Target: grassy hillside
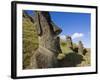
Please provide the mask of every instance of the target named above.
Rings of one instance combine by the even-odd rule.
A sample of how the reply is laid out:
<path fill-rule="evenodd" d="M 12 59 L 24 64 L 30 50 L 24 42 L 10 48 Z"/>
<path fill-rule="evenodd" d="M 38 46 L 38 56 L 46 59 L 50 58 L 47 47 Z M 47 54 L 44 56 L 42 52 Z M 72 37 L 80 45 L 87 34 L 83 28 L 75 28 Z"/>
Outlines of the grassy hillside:
<path fill-rule="evenodd" d="M 61 55 L 60 53 L 58 57 L 60 64 L 59 63 L 60 67 L 77 67 L 86 66 L 90 66 L 91 64 L 90 53 L 91 55 L 90 48 L 85 49 L 88 51 L 85 53 L 85 55 L 78 54 L 78 52 L 76 52 L 71 49 L 67 48 L 67 45 L 65 41 L 61 41 L 60 44 L 62 51 Z M 73 48 L 75 49 L 75 48 L 79 46 L 74 43 L 73 44 Z"/>
<path fill-rule="evenodd" d="M 67 42 L 65 41 L 61 41 L 60 44 L 61 48 L 63 53 L 66 54 L 70 52 L 72 52 L 74 51 L 68 48 L 67 47 Z M 74 43 L 73 46 L 74 47 L 78 46 Z"/>
<path fill-rule="evenodd" d="M 26 69 L 24 68 L 29 68 L 30 66 L 30 59 L 36 49 L 37 49 L 38 45 L 38 38 L 36 30 L 36 27 L 34 23 L 26 16 L 24 17 L 23 18 L 23 68 Z"/>

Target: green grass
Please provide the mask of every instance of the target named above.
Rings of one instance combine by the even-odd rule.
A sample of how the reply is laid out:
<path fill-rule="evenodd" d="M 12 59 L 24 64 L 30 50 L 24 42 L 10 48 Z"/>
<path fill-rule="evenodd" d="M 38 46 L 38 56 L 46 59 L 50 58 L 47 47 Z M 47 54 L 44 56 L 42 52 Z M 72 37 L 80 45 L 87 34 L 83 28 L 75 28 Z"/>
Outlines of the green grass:
<path fill-rule="evenodd" d="M 69 48 L 67 48 L 67 42 L 63 41 L 61 41 L 60 44 L 62 51 L 62 53 L 67 54 L 71 52 L 72 52 L 74 51 Z"/>
<path fill-rule="evenodd" d="M 32 23 L 28 17 L 26 18 L 27 17 L 24 18 L 23 16 L 23 68 L 26 69 L 24 68 L 29 68 L 30 66 L 30 61 L 31 57 L 34 53 L 35 51 L 38 47 L 38 38 L 36 30 L 36 27 L 34 23 Z"/>
<path fill-rule="evenodd" d="M 62 51 L 63 52 L 59 54 L 57 58 L 59 59 L 57 60 L 61 60 L 62 63 L 59 65 L 64 65 L 66 68 L 66 66 L 69 67 L 76 66 L 77 67 L 86 66 L 90 66 L 91 64 L 91 58 L 90 60 L 91 55 L 90 57 L 91 52 L 89 51 L 91 51 L 90 48 L 86 49 L 87 50 L 86 55 L 81 55 L 77 53 L 79 52 L 76 52 L 71 49 L 67 48 L 67 44 L 66 41 L 61 41 L 60 44 Z M 75 43 L 73 43 L 73 49 L 77 48 L 79 46 Z M 75 63 L 76 63 L 76 64 L 75 65 Z"/>

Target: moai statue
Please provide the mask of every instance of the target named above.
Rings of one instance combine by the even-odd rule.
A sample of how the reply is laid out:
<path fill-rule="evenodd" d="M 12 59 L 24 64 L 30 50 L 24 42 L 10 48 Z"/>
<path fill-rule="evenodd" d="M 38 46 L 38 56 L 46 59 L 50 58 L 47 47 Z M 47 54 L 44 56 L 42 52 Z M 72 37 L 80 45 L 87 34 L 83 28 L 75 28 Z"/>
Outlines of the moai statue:
<path fill-rule="evenodd" d="M 69 36 L 68 35 L 66 39 L 67 41 L 67 48 L 73 49 L 73 47 L 72 38 Z"/>
<path fill-rule="evenodd" d="M 35 13 L 35 20 L 37 25 L 37 29 L 39 38 L 39 47 L 35 53 L 34 54 L 31 61 L 32 61 L 32 68 L 52 68 L 57 67 L 57 57 L 59 52 L 61 51 L 59 42 L 59 38 L 57 37 L 61 32 L 62 30 L 54 24 L 52 20 L 51 19 L 49 12 L 42 11 L 38 11 L 36 12 Z"/>
<path fill-rule="evenodd" d="M 82 55 L 84 50 L 83 43 L 82 45 L 82 41 L 79 41 L 78 49 L 78 53 Z"/>
<path fill-rule="evenodd" d="M 60 45 L 60 37 L 57 37 L 56 40 L 57 44 L 55 45 L 58 51 L 58 53 L 62 53 L 62 51 Z"/>

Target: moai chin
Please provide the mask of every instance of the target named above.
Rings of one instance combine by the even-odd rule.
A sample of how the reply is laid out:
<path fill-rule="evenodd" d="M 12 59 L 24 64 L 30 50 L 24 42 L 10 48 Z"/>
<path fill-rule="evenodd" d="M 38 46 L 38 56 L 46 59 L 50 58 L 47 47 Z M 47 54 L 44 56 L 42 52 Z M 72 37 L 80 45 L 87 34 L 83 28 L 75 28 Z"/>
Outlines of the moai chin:
<path fill-rule="evenodd" d="M 35 12 L 35 19 L 37 26 L 37 30 L 39 38 L 39 47 L 35 53 L 32 59 L 32 67 L 35 68 L 52 68 L 57 66 L 57 56 L 59 52 L 61 52 L 59 41 L 59 37 L 58 36 L 61 32 L 62 30 L 54 24 L 52 20 L 51 19 L 49 12 L 42 11 L 39 11 Z"/>
<path fill-rule="evenodd" d="M 78 49 L 78 53 L 82 55 L 83 53 L 84 48 L 83 45 L 82 41 L 79 41 Z"/>
<path fill-rule="evenodd" d="M 69 36 L 66 37 L 67 44 L 67 48 L 73 49 L 73 47 L 72 38 Z"/>

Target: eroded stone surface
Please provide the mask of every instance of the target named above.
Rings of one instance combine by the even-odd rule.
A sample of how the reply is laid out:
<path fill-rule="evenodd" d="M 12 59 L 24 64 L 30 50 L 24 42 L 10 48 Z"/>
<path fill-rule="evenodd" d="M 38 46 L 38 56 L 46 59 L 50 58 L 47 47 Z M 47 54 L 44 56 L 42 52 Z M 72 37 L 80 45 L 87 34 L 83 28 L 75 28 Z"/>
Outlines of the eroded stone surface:
<path fill-rule="evenodd" d="M 78 53 L 82 55 L 83 53 L 84 48 L 83 45 L 82 41 L 79 41 L 78 49 Z"/>
<path fill-rule="evenodd" d="M 36 57 L 32 58 L 32 64 L 33 62 L 32 67 L 36 66 L 34 67 L 38 68 L 49 68 L 56 67 L 57 65 L 57 56 L 59 52 L 61 52 L 59 39 L 58 35 L 58 33 L 59 35 L 62 30 L 54 24 L 54 23 L 51 19 L 49 12 L 42 12 L 38 11 L 36 12 L 35 13 L 35 19 L 37 26 L 38 33 L 39 39 L 39 47 L 33 56 L 34 56 Z"/>
<path fill-rule="evenodd" d="M 66 39 L 67 43 L 67 47 L 71 49 L 73 49 L 73 45 L 72 38 L 69 36 L 67 36 Z"/>

